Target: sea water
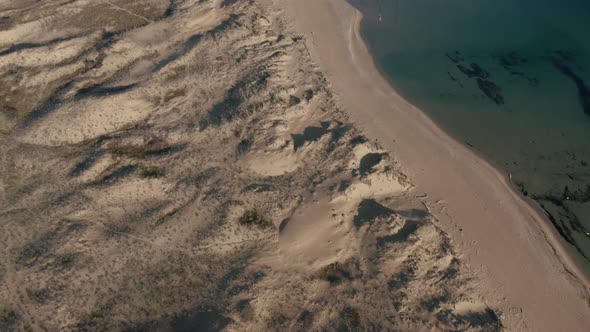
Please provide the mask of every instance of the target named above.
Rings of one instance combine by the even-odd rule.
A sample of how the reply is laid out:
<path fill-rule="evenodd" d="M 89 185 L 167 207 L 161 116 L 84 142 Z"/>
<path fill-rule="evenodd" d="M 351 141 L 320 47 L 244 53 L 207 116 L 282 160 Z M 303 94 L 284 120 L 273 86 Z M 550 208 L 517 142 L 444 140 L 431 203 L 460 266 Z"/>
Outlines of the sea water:
<path fill-rule="evenodd" d="M 536 200 L 549 216 L 553 224 L 585 267 L 590 271 L 590 1 L 579 0 L 349 0 L 365 14 L 361 32 L 382 72 L 389 77 L 398 92 L 421 109 L 450 134 L 477 150 L 511 174 L 513 181 L 524 194 Z"/>

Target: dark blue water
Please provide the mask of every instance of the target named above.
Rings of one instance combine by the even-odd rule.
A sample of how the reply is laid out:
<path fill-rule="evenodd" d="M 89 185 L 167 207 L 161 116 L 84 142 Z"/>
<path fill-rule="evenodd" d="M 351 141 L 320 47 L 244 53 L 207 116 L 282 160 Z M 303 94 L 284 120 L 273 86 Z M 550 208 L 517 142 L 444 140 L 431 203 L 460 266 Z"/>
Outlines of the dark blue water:
<path fill-rule="evenodd" d="M 365 14 L 362 33 L 378 64 L 401 94 L 424 111 L 452 135 L 477 149 L 494 162 L 508 170 L 523 193 L 536 200 L 548 214 L 553 224 L 583 264 L 590 268 L 590 1 L 574 0 L 494 0 L 349 0 Z"/>

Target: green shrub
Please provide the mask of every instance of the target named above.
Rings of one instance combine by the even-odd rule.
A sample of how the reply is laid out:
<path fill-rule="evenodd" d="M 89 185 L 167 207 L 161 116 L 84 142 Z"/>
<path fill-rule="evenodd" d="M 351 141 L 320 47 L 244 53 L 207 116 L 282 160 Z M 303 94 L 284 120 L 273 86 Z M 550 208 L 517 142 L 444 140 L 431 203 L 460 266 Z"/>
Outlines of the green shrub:
<path fill-rule="evenodd" d="M 164 174 L 163 170 L 160 167 L 156 166 L 141 166 L 140 168 L 141 172 L 141 176 L 145 178 L 158 178 L 163 176 Z"/>

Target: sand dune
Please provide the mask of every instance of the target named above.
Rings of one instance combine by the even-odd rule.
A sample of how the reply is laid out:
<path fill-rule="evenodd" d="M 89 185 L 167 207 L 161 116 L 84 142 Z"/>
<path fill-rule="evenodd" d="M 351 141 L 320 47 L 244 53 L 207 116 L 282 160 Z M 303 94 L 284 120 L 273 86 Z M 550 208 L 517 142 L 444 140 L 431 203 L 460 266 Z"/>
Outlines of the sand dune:
<path fill-rule="evenodd" d="M 383 147 L 394 154 L 402 167 L 401 171 L 411 178 L 416 190 L 425 193 L 424 201 L 445 231 L 449 233 L 454 246 L 480 278 L 479 286 L 489 304 L 503 312 L 503 324 L 509 330 L 553 331 L 558 330 L 585 331 L 589 325 L 590 310 L 587 279 L 569 255 L 546 217 L 517 194 L 506 177 L 466 147 L 452 139 L 421 112 L 402 98 L 380 74 L 360 37 L 359 26 L 361 15 L 345 1 L 338 0 L 322 1 L 288 1 L 298 29 L 306 32 L 311 53 L 325 71 L 335 93 L 337 104 L 345 109 L 357 126 L 364 129 L 370 138 L 379 140 Z"/>
<path fill-rule="evenodd" d="M 0 330 L 255 330 L 450 330 L 499 331 L 507 320 L 511 327 L 525 325 L 521 312 L 509 302 L 497 302 L 473 260 L 468 262 L 431 209 L 438 207 L 415 186 L 417 172 L 408 177 L 396 154 L 372 140 L 350 122 L 322 69 L 312 59 L 306 36 L 297 33 L 282 2 L 155 0 L 117 1 L 10 1 L 0 6 L 0 109 L 0 244 Z"/>

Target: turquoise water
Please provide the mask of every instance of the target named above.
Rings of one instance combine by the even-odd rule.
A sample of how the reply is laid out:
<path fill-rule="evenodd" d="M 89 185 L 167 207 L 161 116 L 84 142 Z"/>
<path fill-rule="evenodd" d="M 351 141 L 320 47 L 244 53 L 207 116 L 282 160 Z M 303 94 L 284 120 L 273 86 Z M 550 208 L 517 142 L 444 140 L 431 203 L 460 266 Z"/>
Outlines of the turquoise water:
<path fill-rule="evenodd" d="M 390 77 L 397 91 L 424 111 L 452 135 L 470 145 L 511 173 L 513 180 L 525 194 L 537 201 L 549 215 L 554 225 L 583 264 L 590 269 L 590 1 L 574 0 L 551 1 L 547 0 L 349 0 L 365 14 L 362 33 L 382 71 Z"/>

